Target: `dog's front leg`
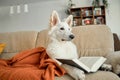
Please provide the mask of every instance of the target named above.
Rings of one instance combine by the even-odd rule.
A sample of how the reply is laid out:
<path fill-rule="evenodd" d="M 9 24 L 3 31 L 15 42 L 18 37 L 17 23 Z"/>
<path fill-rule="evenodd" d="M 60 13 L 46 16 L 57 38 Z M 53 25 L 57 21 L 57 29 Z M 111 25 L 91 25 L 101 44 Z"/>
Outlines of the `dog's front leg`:
<path fill-rule="evenodd" d="M 112 65 L 104 63 L 100 68 L 102 69 L 100 70 L 107 71 L 112 71 Z"/>
<path fill-rule="evenodd" d="M 76 80 L 85 80 L 85 75 L 83 71 L 77 68 L 66 64 L 62 64 L 61 66 L 66 70 L 68 74 Z"/>

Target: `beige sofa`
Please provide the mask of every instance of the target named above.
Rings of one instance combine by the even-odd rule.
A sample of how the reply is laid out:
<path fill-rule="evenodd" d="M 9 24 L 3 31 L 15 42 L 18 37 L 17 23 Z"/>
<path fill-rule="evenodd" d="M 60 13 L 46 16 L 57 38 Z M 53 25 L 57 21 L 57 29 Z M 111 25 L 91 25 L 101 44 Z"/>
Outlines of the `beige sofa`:
<path fill-rule="evenodd" d="M 73 27 L 73 32 L 75 35 L 75 39 L 72 41 L 76 44 L 79 56 L 105 56 L 110 53 L 113 52 L 114 52 L 114 46 L 113 35 L 111 31 L 108 26 L 102 25 L 88 25 L 90 26 L 85 26 Z M 2 43 L 6 43 L 6 46 L 3 52 L 0 56 L 0 58 L 7 59 L 9 59 L 19 52 L 27 49 L 31 49 L 39 46 L 46 47 L 47 47 L 48 43 L 50 42 L 49 38 L 47 34 L 48 30 L 47 29 L 39 32 L 37 31 L 20 31 L 16 32 L 0 33 L 0 42 Z M 103 71 L 96 71 L 98 72 L 86 74 L 86 76 L 85 80 L 120 80 L 120 78 L 115 74 L 111 72 Z M 73 80 L 70 76 L 66 74 L 67 75 L 65 75 L 61 77 L 55 77 L 55 80 Z"/>

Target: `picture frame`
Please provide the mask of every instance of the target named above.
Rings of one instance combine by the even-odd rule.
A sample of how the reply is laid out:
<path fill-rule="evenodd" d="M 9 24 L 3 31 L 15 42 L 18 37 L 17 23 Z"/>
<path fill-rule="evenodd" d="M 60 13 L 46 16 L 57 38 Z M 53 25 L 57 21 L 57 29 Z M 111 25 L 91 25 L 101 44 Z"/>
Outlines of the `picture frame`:
<path fill-rule="evenodd" d="M 101 15 L 102 13 L 101 8 L 97 7 L 99 8 L 95 8 L 94 11 L 94 15 Z"/>

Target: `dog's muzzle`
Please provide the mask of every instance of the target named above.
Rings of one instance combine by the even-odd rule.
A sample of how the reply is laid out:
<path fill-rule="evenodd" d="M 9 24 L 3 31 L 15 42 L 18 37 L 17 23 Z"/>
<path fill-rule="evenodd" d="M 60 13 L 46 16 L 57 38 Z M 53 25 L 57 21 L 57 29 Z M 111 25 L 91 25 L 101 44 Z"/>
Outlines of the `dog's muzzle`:
<path fill-rule="evenodd" d="M 63 41 L 72 41 L 70 40 L 74 39 L 75 36 L 72 34 L 70 35 L 66 38 L 60 39 Z"/>

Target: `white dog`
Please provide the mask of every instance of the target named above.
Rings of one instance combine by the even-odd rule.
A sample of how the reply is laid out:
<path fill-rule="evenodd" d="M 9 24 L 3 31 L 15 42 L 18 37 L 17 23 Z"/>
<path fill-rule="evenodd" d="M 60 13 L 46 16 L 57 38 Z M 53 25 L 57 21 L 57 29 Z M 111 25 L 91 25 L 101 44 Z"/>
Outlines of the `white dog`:
<path fill-rule="evenodd" d="M 73 16 L 71 15 L 63 22 L 60 21 L 58 14 L 56 11 L 53 11 L 50 19 L 50 29 L 48 34 L 49 34 L 51 41 L 48 45 L 47 50 L 48 55 L 53 59 L 59 63 L 57 64 L 59 64 L 64 67 L 64 68 L 70 76 L 71 76 L 76 80 L 83 80 L 85 79 L 85 75 L 83 71 L 75 67 L 68 65 L 64 64 L 60 64 L 55 58 L 62 58 L 67 59 L 78 58 L 76 47 L 71 41 L 74 37 L 73 33 L 71 32 L 72 28 L 71 29 L 72 24 Z"/>

